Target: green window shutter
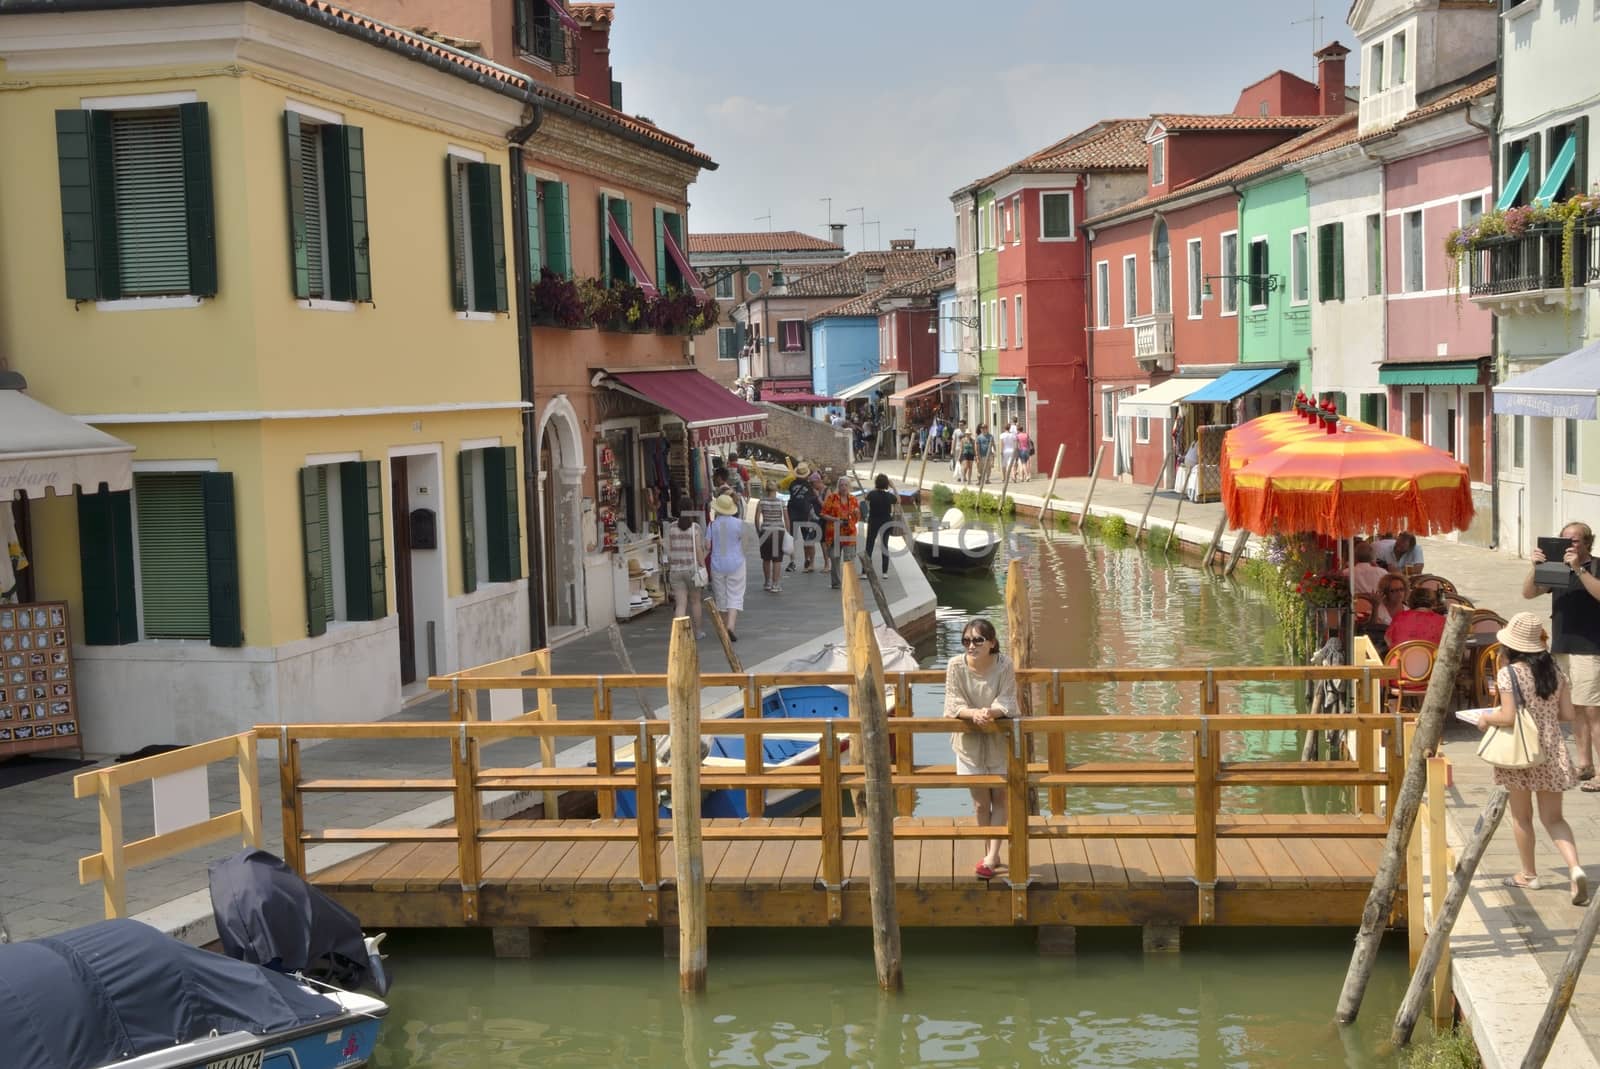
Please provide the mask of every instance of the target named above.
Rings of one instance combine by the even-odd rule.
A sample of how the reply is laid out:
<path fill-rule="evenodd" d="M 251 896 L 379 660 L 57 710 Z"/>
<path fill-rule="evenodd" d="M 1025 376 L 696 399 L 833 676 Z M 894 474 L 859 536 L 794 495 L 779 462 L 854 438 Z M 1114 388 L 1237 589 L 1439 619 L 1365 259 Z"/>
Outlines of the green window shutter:
<path fill-rule="evenodd" d="M 98 239 L 102 229 L 100 213 L 111 209 L 111 202 L 101 204 L 97 195 L 97 160 L 94 117 L 100 113 L 76 109 L 62 109 L 55 113 L 62 219 L 66 296 L 78 300 L 93 300 L 100 296 L 100 258 L 115 260 L 115 246 L 107 251 L 98 249 Z"/>
<path fill-rule="evenodd" d="M 307 632 L 310 637 L 325 634 L 328 616 L 325 606 L 327 585 L 329 581 L 324 562 L 323 547 L 326 537 L 326 524 L 323 517 L 324 484 L 321 475 L 321 468 L 313 466 L 300 469 L 300 493 L 302 517 L 305 595 L 307 611 Z"/>
<path fill-rule="evenodd" d="M 211 633 L 208 567 L 208 542 L 200 473 L 179 473 L 135 476 L 134 504 L 138 525 L 137 535 L 144 637 L 155 639 L 210 639 Z"/>
<path fill-rule="evenodd" d="M 201 482 L 210 618 L 210 644 L 221 647 L 238 647 L 243 645 L 234 485 L 232 473 L 202 473 Z"/>
<path fill-rule="evenodd" d="M 116 113 L 110 117 L 111 165 L 121 293 L 125 296 L 156 296 L 190 294 L 190 256 L 185 164 L 184 123 L 177 109 L 168 111 Z"/>
<path fill-rule="evenodd" d="M 517 487 L 518 483 L 517 452 L 515 447 L 483 449 L 486 529 L 489 582 L 512 581 L 521 578 L 520 557 L 520 529 Z"/>
<path fill-rule="evenodd" d="M 310 282 L 304 192 L 304 176 L 302 162 L 302 134 L 299 114 L 292 111 L 284 111 L 286 170 L 286 182 L 290 231 L 291 289 L 296 298 L 304 299 L 310 297 Z"/>
<path fill-rule="evenodd" d="M 1589 190 L 1587 168 L 1588 152 L 1587 137 L 1589 121 L 1589 115 L 1583 115 L 1574 120 L 1574 136 L 1576 143 L 1576 151 L 1572 174 L 1573 188 L 1577 194 L 1586 194 Z"/>
<path fill-rule="evenodd" d="M 609 233 L 608 220 L 611 214 L 609 195 L 602 193 L 599 197 L 599 213 L 598 217 L 600 278 L 603 286 L 609 286 L 612 279 L 612 244 Z"/>
<path fill-rule="evenodd" d="M 330 623 L 339 619 L 337 612 L 336 591 L 337 576 L 332 551 L 332 525 L 330 521 L 330 509 L 333 503 L 329 487 L 330 465 L 318 465 L 317 470 L 317 510 L 320 540 L 317 549 L 321 563 L 321 573 L 324 577 L 322 588 L 322 610 L 325 620 Z"/>
<path fill-rule="evenodd" d="M 541 225 L 542 213 L 539 200 L 540 183 L 536 176 L 529 174 L 524 174 L 524 190 L 526 225 L 528 248 L 528 269 L 530 285 L 538 281 L 541 268 L 544 264 L 541 243 Z"/>
<path fill-rule="evenodd" d="M 658 287 L 665 289 L 668 278 L 667 271 L 668 258 L 666 252 L 664 236 L 665 226 L 665 212 L 661 207 L 655 207 L 653 212 L 654 216 L 654 234 L 657 272 L 655 281 Z"/>
<path fill-rule="evenodd" d="M 119 300 L 124 294 L 124 273 L 121 260 L 123 243 L 119 215 L 118 181 L 114 150 L 112 112 L 95 110 L 92 114 L 93 176 L 96 232 L 95 236 L 97 284 L 100 300 Z"/>
<path fill-rule="evenodd" d="M 1340 222 L 1332 225 L 1333 237 L 1334 285 L 1334 299 L 1341 301 L 1345 299 L 1345 261 L 1343 235 L 1344 224 Z"/>
<path fill-rule="evenodd" d="M 544 230 L 545 264 L 553 272 L 569 279 L 573 273 L 571 251 L 567 188 L 563 182 L 540 182 L 543 198 L 542 217 Z"/>
<path fill-rule="evenodd" d="M 687 246 L 684 233 L 683 218 L 680 213 L 669 212 L 664 215 L 665 227 L 677 244 L 680 250 L 686 252 Z M 690 280 L 683 277 L 681 270 L 673 259 L 668 257 L 666 261 L 667 269 L 667 277 L 678 289 L 686 291 L 690 289 Z"/>
<path fill-rule="evenodd" d="M 463 203 L 466 196 L 455 158 L 447 155 L 445 161 L 446 175 L 448 246 L 450 261 L 450 276 L 453 310 L 466 311 L 469 307 L 469 296 L 467 292 L 466 234 L 463 228 Z"/>
<path fill-rule="evenodd" d="M 88 494 L 79 491 L 76 495 L 85 641 L 89 645 L 119 645 L 138 641 L 130 492 L 123 491 Z"/>
<path fill-rule="evenodd" d="M 331 299 L 349 301 L 371 301 L 371 289 L 367 208 L 364 168 L 364 134 L 360 127 L 329 124 L 321 128 L 329 255 L 328 292 Z"/>
<path fill-rule="evenodd" d="M 1333 285 L 1332 241 L 1330 235 L 1331 226 L 1326 224 L 1318 227 L 1317 234 L 1318 282 L 1318 298 L 1322 303 L 1332 299 Z"/>
<path fill-rule="evenodd" d="M 519 50 L 524 53 L 532 53 L 529 4 L 543 0 L 513 0 L 514 40 Z"/>
<path fill-rule="evenodd" d="M 344 544 L 345 580 L 348 618 L 352 620 L 377 620 L 387 615 L 384 543 L 382 465 L 377 461 L 363 462 L 353 461 L 340 464 L 340 479 Z"/>
<path fill-rule="evenodd" d="M 477 587 L 476 534 L 474 507 L 474 475 L 472 465 L 473 451 L 462 450 L 458 454 L 458 473 L 460 504 L 461 548 L 463 568 L 463 593 L 473 593 Z"/>
<path fill-rule="evenodd" d="M 508 309 L 503 221 L 503 206 L 499 165 L 472 163 L 467 168 L 473 285 L 471 309 L 483 312 L 502 312 Z"/>
<path fill-rule="evenodd" d="M 180 105 L 179 112 L 183 158 L 184 198 L 189 274 L 189 291 L 193 296 L 214 297 L 218 290 L 218 268 L 216 250 L 216 232 L 208 111 L 205 101 Z"/>

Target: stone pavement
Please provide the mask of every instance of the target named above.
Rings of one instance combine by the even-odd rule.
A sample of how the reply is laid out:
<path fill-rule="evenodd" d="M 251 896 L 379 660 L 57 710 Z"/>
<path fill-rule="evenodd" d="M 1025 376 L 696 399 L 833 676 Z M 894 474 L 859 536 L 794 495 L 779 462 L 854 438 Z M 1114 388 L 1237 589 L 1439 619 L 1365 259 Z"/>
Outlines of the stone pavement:
<path fill-rule="evenodd" d="M 0 789 L 0 909 L 15 939 L 44 935 L 103 918 L 101 886 L 77 884 L 77 859 L 99 850 L 98 813 L 92 800 L 74 800 L 70 772 Z M 780 595 L 764 593 L 759 563 L 751 557 L 745 612 L 738 618 L 736 650 L 748 669 L 774 670 L 790 658 L 813 649 L 841 624 L 839 596 L 822 573 L 787 575 Z M 449 775 L 448 744 L 442 740 L 407 740 L 374 744 L 335 740 L 303 748 L 302 769 L 305 776 L 419 777 Z M 306 826 L 427 826 L 449 818 L 448 799 L 419 807 L 419 795 L 362 793 L 306 796 Z M 224 853 L 216 844 L 131 871 L 127 882 L 128 912 L 137 915 L 206 887 L 205 862 Z M 636 672 L 665 672 L 671 620 L 670 607 L 660 607 L 620 626 Z M 559 673 L 622 673 L 606 633 L 602 632 L 568 641 L 553 651 L 553 670 Z M 932 591 L 908 557 L 900 556 L 883 586 L 895 610 L 931 619 L 935 608 Z M 266 741 L 260 747 L 260 781 L 266 848 L 282 853 L 276 746 Z M 125 842 L 154 834 L 149 785 L 143 784 L 123 791 Z M 238 805 L 237 777 L 231 764 L 215 764 L 209 770 L 213 815 Z M 532 741 L 507 740 L 487 750 L 497 767 L 538 764 L 538 746 Z M 390 720 L 441 720 L 449 718 L 447 695 L 433 694 L 398 711 Z M 587 694 L 556 692 L 558 716 L 568 719 L 589 719 L 593 708 Z M 701 665 L 705 671 L 727 670 L 727 662 L 707 618 L 708 637 L 700 642 Z M 613 715 L 621 720 L 640 716 L 637 703 L 619 691 L 615 696 Z M 664 717 L 665 692 L 645 692 L 651 707 Z M 570 740 L 579 744 L 563 761 L 587 761 L 586 740 Z M 187 929 L 192 921 L 167 919 L 161 925 L 171 930 Z M 708 690 L 705 709 L 712 712 L 720 695 Z M 331 863 L 340 851 L 324 846 L 320 854 Z M 501 799 L 501 817 L 521 798 Z"/>

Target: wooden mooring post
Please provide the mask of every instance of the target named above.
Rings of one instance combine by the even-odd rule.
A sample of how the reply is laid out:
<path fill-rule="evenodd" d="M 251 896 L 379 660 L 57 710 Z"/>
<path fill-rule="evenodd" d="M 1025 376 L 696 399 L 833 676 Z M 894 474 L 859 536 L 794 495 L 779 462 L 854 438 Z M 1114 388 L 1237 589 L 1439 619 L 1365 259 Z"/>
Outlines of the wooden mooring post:
<path fill-rule="evenodd" d="M 1159 491 L 1161 478 L 1159 476 L 1153 483 L 1145 506 L 1134 532 L 1134 542 L 1138 543 L 1142 537 L 1155 499 Z M 1170 449 L 1163 463 L 1163 474 L 1167 469 L 1167 465 L 1174 461 L 1175 451 Z M 1180 498 L 1183 490 L 1179 488 Z"/>
<path fill-rule="evenodd" d="M 1006 612 L 1008 653 L 1015 669 L 1032 667 L 1034 644 L 1031 610 L 1026 581 L 1021 561 L 1013 559 L 1008 565 L 1004 598 Z M 1034 715 L 1036 684 L 1023 684 L 1018 689 L 1019 715 L 1024 718 Z M 1041 759 L 1041 740 L 1039 735 L 1028 735 L 1028 762 L 1037 764 Z M 1041 790 L 1027 791 L 1027 810 L 1030 815 L 1039 815 Z M 1053 748 L 1065 742 L 1059 734 L 1049 736 L 1048 745 Z"/>
<path fill-rule="evenodd" d="M 854 710 L 862 725 L 861 747 L 865 776 L 865 818 L 868 834 L 870 894 L 876 974 L 881 990 L 898 991 L 903 987 L 902 956 L 895 887 L 894 838 L 895 807 L 882 659 L 868 612 L 857 610 L 848 646 L 851 669 L 856 678 Z"/>
<path fill-rule="evenodd" d="M 1382 857 L 1364 911 L 1353 954 L 1336 1009 L 1336 1021 L 1348 1024 L 1356 1018 L 1376 961 L 1378 948 L 1392 907 L 1407 844 L 1414 827 L 1425 786 L 1427 755 L 1437 747 L 1445 720 L 1454 704 L 1454 691 L 1463 655 L 1470 613 L 1459 605 L 1451 607 L 1409 752 L 1405 754 L 1405 772 L 1397 797 L 1390 798 L 1390 821 Z"/>
<path fill-rule="evenodd" d="M 1163 552 L 1170 552 L 1176 533 L 1183 505 L 1186 499 L 1185 495 L 1180 494 L 1163 548 Z"/>
<path fill-rule="evenodd" d="M 1450 935 L 1483 853 L 1503 818 L 1509 796 L 1506 788 L 1499 788 L 1479 818 L 1452 875 L 1447 895 L 1437 883 L 1431 888 L 1434 904 L 1432 923 L 1393 1026 L 1391 1041 L 1398 1047 L 1409 1043 L 1417 1018 L 1421 1012 L 1431 984 L 1436 985 L 1441 981 L 1436 971 L 1448 946 Z M 1430 843 L 1429 851 L 1437 857 L 1445 851 L 1444 842 Z"/>
<path fill-rule="evenodd" d="M 892 629 L 897 626 L 891 613 L 888 600 L 877 571 L 869 554 L 860 557 L 858 550 L 858 558 L 861 562 L 862 573 L 866 578 L 884 625 Z M 880 532 L 880 538 L 886 539 L 886 534 Z"/>
<path fill-rule="evenodd" d="M 1095 461 L 1092 467 L 1090 481 L 1078 520 L 1077 529 L 1081 534 L 1089 514 L 1090 505 L 1098 480 L 1099 471 L 1102 463 L 1105 447 L 1102 443 L 1098 448 Z"/>
<path fill-rule="evenodd" d="M 1058 450 L 1052 468 L 1050 480 L 1043 500 L 1038 518 L 1041 527 L 1045 525 L 1052 506 L 1052 496 L 1057 483 L 1060 468 L 1064 460 L 1065 444 L 1058 445 Z"/>
<path fill-rule="evenodd" d="M 735 672 L 745 672 L 744 667 L 735 650 L 721 610 L 713 596 L 708 595 L 703 600 L 703 611 L 709 612 L 712 623 L 731 670 Z"/>
<path fill-rule="evenodd" d="M 1223 515 L 1219 520 L 1214 530 L 1213 535 L 1201 563 L 1202 567 L 1209 568 L 1216 555 L 1227 526 L 1227 517 L 1225 511 Z"/>
<path fill-rule="evenodd" d="M 1574 943 L 1553 984 L 1550 998 L 1521 1065 L 1521 1069 L 1542 1069 L 1568 1010 L 1583 966 L 1600 929 L 1600 894 L 1594 894 L 1574 935 Z"/>
<path fill-rule="evenodd" d="M 668 659 L 668 698 L 671 728 L 670 742 L 672 817 L 678 923 L 680 991 L 692 994 L 704 993 L 706 985 L 707 948 L 706 881 L 701 837 L 700 742 L 701 699 L 698 653 L 691 621 L 686 616 L 673 620 Z M 650 753 L 640 753 L 637 760 L 654 760 Z M 650 804 L 649 799 L 640 799 L 641 808 Z"/>

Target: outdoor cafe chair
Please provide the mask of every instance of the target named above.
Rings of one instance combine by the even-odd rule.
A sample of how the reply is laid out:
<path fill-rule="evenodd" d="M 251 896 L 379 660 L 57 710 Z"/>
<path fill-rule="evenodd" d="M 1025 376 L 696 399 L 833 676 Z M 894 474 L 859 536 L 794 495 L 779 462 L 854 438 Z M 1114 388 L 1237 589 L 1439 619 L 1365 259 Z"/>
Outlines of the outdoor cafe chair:
<path fill-rule="evenodd" d="M 1353 605 L 1355 624 L 1358 629 L 1366 627 L 1372 616 L 1374 609 L 1374 600 L 1370 595 L 1358 594 L 1353 598 Z"/>
<path fill-rule="evenodd" d="M 1439 596 L 1441 603 L 1447 607 L 1453 604 L 1457 604 L 1474 611 L 1476 607 L 1471 599 L 1464 595 L 1450 591 L 1444 591 Z"/>
<path fill-rule="evenodd" d="M 1399 713 L 1409 706 L 1419 707 L 1427 688 L 1438 650 L 1436 644 L 1423 640 L 1409 640 L 1391 647 L 1385 657 L 1385 666 L 1399 669 L 1399 677 L 1388 682 L 1388 698 L 1391 710 Z"/>
<path fill-rule="evenodd" d="M 1453 583 L 1444 577 L 1428 573 L 1423 573 L 1410 578 L 1410 589 L 1424 588 L 1430 590 L 1436 598 L 1446 594 L 1455 595 L 1457 591 Z"/>
<path fill-rule="evenodd" d="M 1473 676 L 1476 685 L 1475 702 L 1480 707 L 1488 707 L 1498 704 L 1499 698 L 1496 679 L 1499 669 L 1502 665 L 1502 648 L 1501 643 L 1495 642 L 1479 650 L 1476 655 Z"/>
<path fill-rule="evenodd" d="M 1493 634 L 1497 633 L 1506 623 L 1505 619 L 1491 609 L 1474 609 L 1469 624 L 1469 632 L 1474 635 Z"/>

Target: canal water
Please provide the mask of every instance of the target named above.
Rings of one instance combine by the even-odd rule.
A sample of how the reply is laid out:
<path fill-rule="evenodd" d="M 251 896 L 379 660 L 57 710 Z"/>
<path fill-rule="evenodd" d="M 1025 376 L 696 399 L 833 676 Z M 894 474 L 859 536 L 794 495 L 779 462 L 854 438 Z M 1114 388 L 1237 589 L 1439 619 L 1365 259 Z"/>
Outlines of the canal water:
<path fill-rule="evenodd" d="M 660 1067 L 955 1066 L 1188 1067 L 1385 1067 L 1400 1064 L 1383 1042 L 1406 981 L 1404 944 L 1386 945 L 1357 1025 L 1341 1029 L 1331 1023 L 1354 933 L 1303 929 L 1185 931 L 1180 955 L 1144 955 L 1137 930 L 1081 931 L 1075 958 L 1039 958 L 1028 930 L 906 930 L 906 991 L 895 998 L 878 994 L 866 931 L 714 931 L 706 997 L 689 1005 L 679 1001 L 675 963 L 662 957 L 659 932 L 553 932 L 541 956 L 528 961 L 495 961 L 485 932 L 401 933 L 389 944 L 398 976 L 375 1065 L 383 1069 L 575 1066 Z M 1160 554 L 1110 546 L 1024 523 L 1007 526 L 994 576 L 934 579 L 940 603 L 937 631 L 918 650 L 924 666 L 941 666 L 959 651 L 960 630 L 973 616 L 988 616 L 1004 634 L 1003 585 L 1008 560 L 1021 560 L 1037 607 L 1037 662 L 1065 667 L 1257 664 L 1283 663 L 1270 612 L 1252 591 Z M 1071 712 L 1198 712 L 1197 688 L 1139 684 L 1082 688 L 1067 695 Z M 1188 796 L 1178 789 L 1072 791 L 1069 812 L 1187 812 Z M 1178 757 L 1179 742 L 1157 734 L 1074 740 L 1073 759 Z M 1346 802 L 1336 791 L 1235 792 L 1224 800 L 1232 811 L 1332 811 Z M 1304 698 L 1283 684 L 1260 684 L 1222 690 L 1223 708 L 1259 712 L 1293 709 Z M 1267 759 L 1297 754 L 1298 741 L 1288 734 L 1259 734 L 1234 743 L 1234 753 Z M 963 791 L 926 791 L 918 813 L 970 813 Z M 940 736 L 923 736 L 918 761 L 949 763 L 949 743 Z M 943 702 L 939 687 L 918 687 L 916 715 L 938 716 Z"/>

